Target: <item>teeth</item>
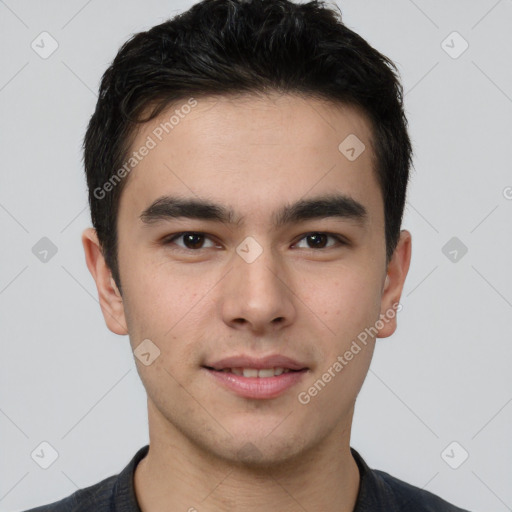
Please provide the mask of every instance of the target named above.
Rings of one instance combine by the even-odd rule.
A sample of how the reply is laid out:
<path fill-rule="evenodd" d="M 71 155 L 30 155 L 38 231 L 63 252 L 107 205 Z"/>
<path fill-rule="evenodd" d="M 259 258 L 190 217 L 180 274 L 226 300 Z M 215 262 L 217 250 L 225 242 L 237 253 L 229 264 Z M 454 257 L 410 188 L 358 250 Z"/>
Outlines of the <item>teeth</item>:
<path fill-rule="evenodd" d="M 267 378 L 280 375 L 291 371 L 289 369 L 285 369 L 281 367 L 276 368 L 259 369 L 249 368 L 226 368 L 222 370 L 222 371 L 245 377 L 252 377 Z"/>
<path fill-rule="evenodd" d="M 245 368 L 242 370 L 244 378 L 245 377 L 258 377 L 258 370 L 256 369 Z"/>

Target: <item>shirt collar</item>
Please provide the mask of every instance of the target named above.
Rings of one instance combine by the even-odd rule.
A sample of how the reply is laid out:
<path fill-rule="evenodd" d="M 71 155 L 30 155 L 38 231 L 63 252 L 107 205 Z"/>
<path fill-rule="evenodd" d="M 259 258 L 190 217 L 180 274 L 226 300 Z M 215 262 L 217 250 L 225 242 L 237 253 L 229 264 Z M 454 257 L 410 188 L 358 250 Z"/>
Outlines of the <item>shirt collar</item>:
<path fill-rule="evenodd" d="M 122 471 L 118 476 L 113 489 L 110 507 L 111 512 L 142 512 L 138 504 L 135 493 L 134 480 L 135 469 L 137 465 L 147 454 L 149 450 L 149 444 L 138 450 L 127 466 Z"/>
<path fill-rule="evenodd" d="M 353 512 L 364 512 L 378 510 L 382 510 L 382 504 L 386 503 L 386 510 L 389 512 L 394 512 L 399 510 L 394 496 L 392 490 L 382 477 L 375 471 L 368 466 L 362 457 L 352 446 L 350 450 L 358 466 L 360 474 L 360 485 L 355 507 Z"/>

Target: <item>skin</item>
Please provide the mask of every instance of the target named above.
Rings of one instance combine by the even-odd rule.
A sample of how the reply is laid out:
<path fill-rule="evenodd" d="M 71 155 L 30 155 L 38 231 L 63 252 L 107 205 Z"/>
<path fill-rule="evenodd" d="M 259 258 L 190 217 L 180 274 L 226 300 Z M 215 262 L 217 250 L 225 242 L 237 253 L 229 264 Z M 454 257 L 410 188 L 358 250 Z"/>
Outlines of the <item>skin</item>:
<path fill-rule="evenodd" d="M 121 198 L 118 220 L 119 264 L 123 295 L 118 292 L 103 258 L 94 228 L 85 229 L 82 238 L 87 264 L 97 286 L 101 308 L 109 330 L 120 335 L 129 334 L 132 351 L 145 339 L 151 339 L 162 353 L 147 367 L 135 358 L 141 380 L 147 391 L 150 451 L 135 469 L 135 492 L 143 512 L 167 510 L 231 511 L 353 511 L 359 487 L 359 471 L 350 451 L 350 434 L 355 401 L 367 374 L 377 338 L 389 337 L 396 330 L 396 316 L 388 321 L 357 355 L 306 405 L 299 403 L 298 393 L 309 389 L 349 348 L 353 340 L 399 302 L 411 257 L 411 234 L 404 229 L 391 261 L 386 266 L 383 199 L 372 166 L 371 128 L 367 118 L 355 108 L 289 95 L 204 98 L 131 172 Z M 300 383 L 274 399 L 245 399 L 222 387 L 202 367 L 206 362 L 241 353 L 260 356 L 284 354 L 306 364 L 309 369 Z M 348 194 L 368 208 L 368 222 L 362 227 L 352 220 L 333 218 L 317 219 L 275 229 L 270 221 L 272 212 L 296 200 L 333 192 Z M 147 226 L 139 218 L 141 212 L 163 193 L 210 199 L 232 208 L 246 220 L 235 226 L 203 220 L 175 219 Z M 348 134 L 355 134 L 367 147 L 352 163 L 337 148 Z M 256 260 L 248 264 L 235 250 L 246 236 L 252 236 L 264 250 Z M 163 240 L 183 231 L 206 232 L 201 249 L 187 249 L 183 237 L 166 246 Z M 305 236 L 312 231 L 343 235 L 350 243 L 342 246 L 329 236 L 323 248 L 317 248 Z M 167 112 L 140 128 L 132 148 L 139 148 L 160 122 L 170 119 Z"/>

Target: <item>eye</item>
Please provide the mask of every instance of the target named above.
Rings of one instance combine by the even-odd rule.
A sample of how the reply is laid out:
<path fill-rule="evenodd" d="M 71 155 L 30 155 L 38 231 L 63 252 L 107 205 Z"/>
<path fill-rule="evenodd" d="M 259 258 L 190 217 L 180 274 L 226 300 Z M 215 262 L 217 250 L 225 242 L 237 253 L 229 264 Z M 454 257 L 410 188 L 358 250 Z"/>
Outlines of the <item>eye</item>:
<path fill-rule="evenodd" d="M 197 252 L 201 249 L 211 248 L 216 246 L 212 239 L 202 232 L 181 232 L 166 238 L 163 242 L 164 245 L 176 245 L 179 250 L 189 251 L 193 251 Z M 347 241 L 342 237 L 333 233 L 319 232 L 311 232 L 303 236 L 295 246 L 296 246 L 306 239 L 307 247 L 299 247 L 299 248 L 312 249 L 327 249 L 339 246 L 349 245 Z M 329 245 L 326 244 L 329 238 L 336 242 Z M 210 245 L 205 246 L 205 240 L 210 240 Z M 182 240 L 183 244 L 176 243 L 177 240 Z"/>
<path fill-rule="evenodd" d="M 317 232 L 313 232 L 305 235 L 301 240 L 307 240 L 306 244 L 307 243 L 311 242 L 312 246 L 305 248 L 308 249 L 322 249 L 334 247 L 336 246 L 336 244 L 332 245 L 326 247 L 326 239 L 330 238 L 335 240 L 340 245 L 348 245 L 347 241 L 340 236 L 331 233 Z"/>
<path fill-rule="evenodd" d="M 209 248 L 204 246 L 204 240 L 209 238 L 204 233 L 198 232 L 182 232 L 164 240 L 164 245 L 174 244 L 175 240 L 182 239 L 185 245 L 183 246 L 176 244 L 180 249 L 189 250 L 197 250 L 205 248 Z M 210 247 L 214 247 L 214 244 L 208 246 Z"/>

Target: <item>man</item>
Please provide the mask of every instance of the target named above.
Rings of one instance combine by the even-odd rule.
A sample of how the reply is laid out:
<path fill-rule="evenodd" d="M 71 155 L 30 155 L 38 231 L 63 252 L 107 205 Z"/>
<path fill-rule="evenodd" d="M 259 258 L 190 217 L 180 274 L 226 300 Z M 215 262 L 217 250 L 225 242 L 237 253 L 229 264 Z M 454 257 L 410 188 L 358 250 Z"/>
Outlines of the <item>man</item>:
<path fill-rule="evenodd" d="M 389 511 L 461 511 L 442 499 L 380 471 L 371 470 L 349 442 L 354 405 L 369 368 L 376 340 L 393 334 L 411 256 L 411 235 L 401 225 L 412 152 L 402 102 L 402 90 L 393 64 L 342 23 L 335 11 L 319 3 L 295 4 L 285 0 L 204 0 L 175 18 L 133 37 L 123 46 L 102 79 L 99 99 L 84 140 L 84 159 L 93 225 L 82 236 L 87 265 L 96 283 L 104 319 L 112 333 L 129 336 L 138 371 L 148 396 L 149 445 L 141 448 L 122 472 L 37 511 L 309 511 L 338 512 Z"/>

